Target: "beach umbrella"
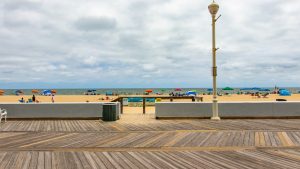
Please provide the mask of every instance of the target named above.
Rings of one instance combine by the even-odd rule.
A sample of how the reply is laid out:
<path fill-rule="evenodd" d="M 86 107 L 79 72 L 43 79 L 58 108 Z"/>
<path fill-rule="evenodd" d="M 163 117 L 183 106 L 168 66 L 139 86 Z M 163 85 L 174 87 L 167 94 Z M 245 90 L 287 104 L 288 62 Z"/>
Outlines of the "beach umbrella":
<path fill-rule="evenodd" d="M 290 91 L 289 91 L 285 89 L 280 89 L 279 94 L 281 96 L 291 96 L 291 95 Z"/>
<path fill-rule="evenodd" d="M 154 91 L 150 89 L 148 89 L 144 91 L 147 93 L 152 93 Z"/>
<path fill-rule="evenodd" d="M 185 93 L 187 94 L 185 95 L 192 96 L 196 96 L 198 94 L 194 91 L 189 91 Z"/>
<path fill-rule="evenodd" d="M 43 90 L 41 94 L 46 96 L 50 96 L 52 94 L 51 91 L 52 90 Z"/>
<path fill-rule="evenodd" d="M 16 95 L 20 95 L 25 93 L 21 90 L 16 90 L 15 93 Z"/>
<path fill-rule="evenodd" d="M 253 86 L 252 90 L 260 90 L 262 88 L 254 87 Z"/>
<path fill-rule="evenodd" d="M 6 92 L 4 90 L 0 90 L 0 95 L 2 95 Z"/>
<path fill-rule="evenodd" d="M 175 91 L 182 91 L 182 89 L 180 88 L 176 88 Z"/>
<path fill-rule="evenodd" d="M 207 89 L 207 91 L 212 92 L 213 90 L 214 89 L 211 88 Z"/>
<path fill-rule="evenodd" d="M 34 89 L 33 88 L 32 93 L 38 94 L 36 93 L 39 93 L 39 90 Z"/>
<path fill-rule="evenodd" d="M 52 95 L 53 94 L 56 94 L 58 92 L 55 90 L 51 90 Z"/>
<path fill-rule="evenodd" d="M 228 87 L 226 87 L 221 90 L 230 91 L 234 90 L 235 89 Z"/>

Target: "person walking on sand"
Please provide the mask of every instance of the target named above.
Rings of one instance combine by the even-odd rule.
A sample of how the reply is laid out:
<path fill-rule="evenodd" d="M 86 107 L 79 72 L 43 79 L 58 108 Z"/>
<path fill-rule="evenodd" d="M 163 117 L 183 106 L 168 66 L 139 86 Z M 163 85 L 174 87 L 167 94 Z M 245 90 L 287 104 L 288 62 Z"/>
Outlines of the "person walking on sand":
<path fill-rule="evenodd" d="M 35 102 L 36 100 L 36 98 L 34 94 L 32 97 L 32 101 Z"/>
<path fill-rule="evenodd" d="M 54 103 L 54 95 L 53 93 L 51 99 L 52 103 Z"/>

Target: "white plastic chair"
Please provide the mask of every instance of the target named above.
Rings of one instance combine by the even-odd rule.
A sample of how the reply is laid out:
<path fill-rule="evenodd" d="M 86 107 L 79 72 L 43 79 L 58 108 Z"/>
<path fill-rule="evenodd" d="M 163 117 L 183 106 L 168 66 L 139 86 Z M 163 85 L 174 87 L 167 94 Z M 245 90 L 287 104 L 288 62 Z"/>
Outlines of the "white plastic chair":
<path fill-rule="evenodd" d="M 1 109 L 0 107 L 0 124 L 2 120 L 2 118 L 5 118 L 5 122 L 6 122 L 7 116 L 7 111 L 5 109 Z"/>

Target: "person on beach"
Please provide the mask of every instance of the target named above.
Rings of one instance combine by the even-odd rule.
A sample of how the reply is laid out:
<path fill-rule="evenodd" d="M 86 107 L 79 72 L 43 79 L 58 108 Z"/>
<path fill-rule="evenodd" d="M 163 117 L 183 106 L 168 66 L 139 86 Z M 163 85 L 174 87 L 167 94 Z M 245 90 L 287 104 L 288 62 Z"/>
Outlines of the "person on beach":
<path fill-rule="evenodd" d="M 34 94 L 32 97 L 32 101 L 35 102 L 36 100 L 36 98 Z"/>
<path fill-rule="evenodd" d="M 54 103 L 54 95 L 53 93 L 51 99 L 52 103 Z"/>
<path fill-rule="evenodd" d="M 24 103 L 24 98 L 22 96 L 21 100 L 18 100 L 22 103 Z"/>

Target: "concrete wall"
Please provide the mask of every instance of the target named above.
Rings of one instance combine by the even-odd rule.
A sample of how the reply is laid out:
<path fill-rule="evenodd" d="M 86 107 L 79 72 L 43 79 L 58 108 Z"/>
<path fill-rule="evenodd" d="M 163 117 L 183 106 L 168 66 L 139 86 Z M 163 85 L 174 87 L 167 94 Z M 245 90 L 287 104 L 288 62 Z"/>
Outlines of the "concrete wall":
<path fill-rule="evenodd" d="M 7 110 L 8 114 L 7 118 L 101 118 L 102 116 L 103 108 L 103 104 L 105 103 L 0 103 L 0 108 L 3 108 Z M 118 103 L 114 103 L 117 107 L 117 112 L 119 115 L 120 111 L 120 104 Z"/>
<path fill-rule="evenodd" d="M 300 102 L 227 102 L 219 103 L 219 113 L 220 117 L 235 118 L 248 118 L 246 117 L 253 118 L 267 118 L 274 117 L 272 118 L 285 117 L 300 117 Z M 208 118 L 212 116 L 212 103 L 177 103 L 156 103 L 155 107 L 156 109 L 156 118 L 164 118 L 173 117 L 178 118 L 191 117 L 204 118 Z"/>

